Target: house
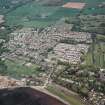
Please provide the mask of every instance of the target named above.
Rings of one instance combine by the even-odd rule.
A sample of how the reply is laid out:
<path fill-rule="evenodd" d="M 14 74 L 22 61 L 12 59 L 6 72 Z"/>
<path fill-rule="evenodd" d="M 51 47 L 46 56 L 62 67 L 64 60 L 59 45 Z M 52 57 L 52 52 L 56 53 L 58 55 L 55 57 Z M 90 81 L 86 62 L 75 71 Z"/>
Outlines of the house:
<path fill-rule="evenodd" d="M 100 69 L 99 76 L 100 74 L 100 80 L 105 82 L 105 69 Z"/>

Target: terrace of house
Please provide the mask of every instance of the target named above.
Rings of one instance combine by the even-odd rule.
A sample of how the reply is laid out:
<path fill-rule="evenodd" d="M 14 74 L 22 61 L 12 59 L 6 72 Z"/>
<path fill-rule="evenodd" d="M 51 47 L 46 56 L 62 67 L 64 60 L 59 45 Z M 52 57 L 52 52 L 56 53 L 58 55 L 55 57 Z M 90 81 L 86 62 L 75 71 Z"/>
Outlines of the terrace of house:
<path fill-rule="evenodd" d="M 60 27 L 60 29 L 57 27 L 53 27 L 49 30 L 51 31 L 49 31 L 45 34 L 50 34 L 54 36 L 53 38 L 57 40 L 64 39 L 70 38 L 68 39 L 73 39 L 79 42 L 84 41 L 90 41 L 91 43 L 91 34 L 86 32 L 75 32 L 68 30 L 70 29 L 66 30 L 62 27 Z"/>
<path fill-rule="evenodd" d="M 4 21 L 4 16 L 2 15 L 0 15 L 0 23 L 1 25 Z"/>
<path fill-rule="evenodd" d="M 83 44 L 73 45 L 61 43 L 59 44 L 54 48 L 54 52 L 58 59 L 66 61 L 73 63 L 75 62 L 79 62 L 80 60 L 81 55 L 82 57 L 81 50 L 83 50 L 85 51 L 85 54 L 88 50 L 88 48 L 89 46 Z"/>
<path fill-rule="evenodd" d="M 14 79 L 7 76 L 0 76 L 0 89 L 4 88 L 8 88 L 12 87 L 10 88 L 17 87 L 24 86 L 24 82 L 23 82 L 19 80 Z"/>
<path fill-rule="evenodd" d="M 9 43 L 8 42 L 7 46 L 10 50 L 10 53 L 13 52 L 11 53 L 13 54 L 8 54 L 8 58 L 9 58 L 13 55 L 15 58 L 15 54 L 17 56 L 21 55 L 27 57 L 25 56 L 30 57 L 37 60 L 40 59 L 40 60 L 43 59 L 48 52 L 46 51 L 50 48 L 53 48 L 58 44 L 61 39 L 65 39 L 69 38 L 80 41 L 84 41 L 91 40 L 91 35 L 90 33 L 78 32 L 74 32 L 70 31 L 66 32 L 67 31 L 61 31 L 63 30 L 62 28 L 64 27 L 60 27 L 60 32 L 59 30 L 58 32 L 59 28 L 55 27 L 47 27 L 47 28 L 43 30 L 39 33 L 38 34 L 39 30 L 37 28 L 37 30 L 33 28 L 24 28 L 20 30 L 16 31 L 12 33 L 11 32 L 11 37 Z M 64 56 L 65 57 L 63 58 L 70 59 L 70 56 L 72 61 L 75 61 L 75 58 L 77 61 L 77 58 L 80 59 L 80 54 L 76 53 L 75 53 L 75 49 L 74 51 L 69 50 L 71 51 L 65 51 L 67 52 L 63 54 Z M 72 53 L 76 54 L 72 56 L 74 56 L 75 57 L 71 57 L 72 55 Z M 78 52 L 77 50 L 79 49 L 76 49 L 77 53 Z M 70 48 L 71 50 L 71 47 Z"/>

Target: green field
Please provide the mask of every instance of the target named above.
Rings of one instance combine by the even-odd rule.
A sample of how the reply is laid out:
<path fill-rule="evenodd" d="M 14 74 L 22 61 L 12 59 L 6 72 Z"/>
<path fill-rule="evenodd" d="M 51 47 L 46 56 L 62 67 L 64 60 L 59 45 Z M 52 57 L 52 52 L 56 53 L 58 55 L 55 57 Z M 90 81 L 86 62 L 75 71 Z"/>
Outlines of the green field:
<path fill-rule="evenodd" d="M 55 95 L 59 97 L 70 104 L 71 105 L 84 105 L 82 101 L 81 101 L 79 96 L 77 95 L 75 95 L 71 93 L 67 93 L 54 86 L 48 86 L 47 89 L 48 91 Z"/>
<path fill-rule="evenodd" d="M 7 66 L 6 75 L 13 76 L 11 77 L 19 78 L 23 76 L 26 76 L 37 75 L 41 72 L 40 71 L 38 66 L 34 64 L 30 67 L 28 67 L 24 65 L 23 64 L 24 61 L 17 60 L 14 62 L 15 61 L 6 60 L 5 63 Z"/>

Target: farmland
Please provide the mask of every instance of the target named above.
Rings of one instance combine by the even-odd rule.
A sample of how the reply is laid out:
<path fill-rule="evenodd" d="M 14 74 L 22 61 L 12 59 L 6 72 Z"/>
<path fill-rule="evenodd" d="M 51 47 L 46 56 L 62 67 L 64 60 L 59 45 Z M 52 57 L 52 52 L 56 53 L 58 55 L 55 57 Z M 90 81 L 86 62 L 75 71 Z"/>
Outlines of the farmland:
<path fill-rule="evenodd" d="M 98 67 L 105 68 L 105 42 L 104 44 L 105 37 L 101 35 L 98 35 L 97 38 L 97 42 L 93 45 L 92 44 L 89 50 L 89 51 L 86 56 L 86 64 L 89 65 L 96 65 Z M 93 48 L 91 47 L 94 46 L 94 50 L 92 50 Z M 100 41 L 101 39 L 101 43 Z M 94 57 L 94 61 L 93 59 Z M 103 40 L 103 41 L 102 42 L 102 40 Z"/>
<path fill-rule="evenodd" d="M 32 27 L 36 26 L 37 27 L 45 26 L 44 27 L 53 24 L 51 23 L 55 23 L 58 20 L 63 17 L 67 17 L 73 15 L 75 15 L 79 13 L 79 10 L 71 9 L 72 10 L 65 8 L 60 7 L 62 6 L 45 6 L 36 2 L 31 2 L 33 3 L 29 3 L 20 7 L 19 7 L 16 9 L 12 11 L 7 14 L 6 13 L 6 17 L 7 25 L 17 25 L 17 24 L 19 25 L 20 24 L 27 27 L 27 26 L 30 27 L 30 26 Z"/>
<path fill-rule="evenodd" d="M 1 5 L 0 4 L 1 12 L 1 13 L 5 14 L 6 24 L 6 25 L 11 26 L 21 25 L 27 27 L 45 27 L 54 24 L 56 24 L 54 23 L 62 18 L 74 16 L 80 15 L 91 14 L 104 14 L 105 12 L 105 8 L 104 6 L 100 8 L 100 7 L 104 1 L 105 0 L 97 0 L 93 1 L 89 0 L 60 0 L 56 1 L 57 3 L 53 0 L 51 3 L 50 0 L 46 1 L 48 0 L 42 1 L 43 0 L 38 1 L 34 0 L 36 1 L 30 0 L 32 1 L 27 0 L 23 0 L 22 2 L 19 0 L 17 0 L 19 1 L 14 3 L 13 0 L 11 2 L 7 2 L 10 0 L 7 0 L 3 1 L 1 0 Z M 86 4 L 86 6 L 82 9 L 81 10 L 77 8 L 66 8 L 62 6 L 69 2 L 76 2 Z M 6 3 L 7 5 L 4 4 Z M 8 6 L 9 4 L 9 8 Z"/>

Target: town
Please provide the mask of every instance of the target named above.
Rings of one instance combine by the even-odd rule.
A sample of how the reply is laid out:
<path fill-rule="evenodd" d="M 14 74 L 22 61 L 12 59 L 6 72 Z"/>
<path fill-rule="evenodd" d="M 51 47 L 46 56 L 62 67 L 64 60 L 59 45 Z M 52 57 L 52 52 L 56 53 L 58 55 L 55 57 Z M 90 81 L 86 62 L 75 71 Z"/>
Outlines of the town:
<path fill-rule="evenodd" d="M 0 105 L 105 105 L 105 1 L 103 0 L 40 0 L 0 0 Z"/>

